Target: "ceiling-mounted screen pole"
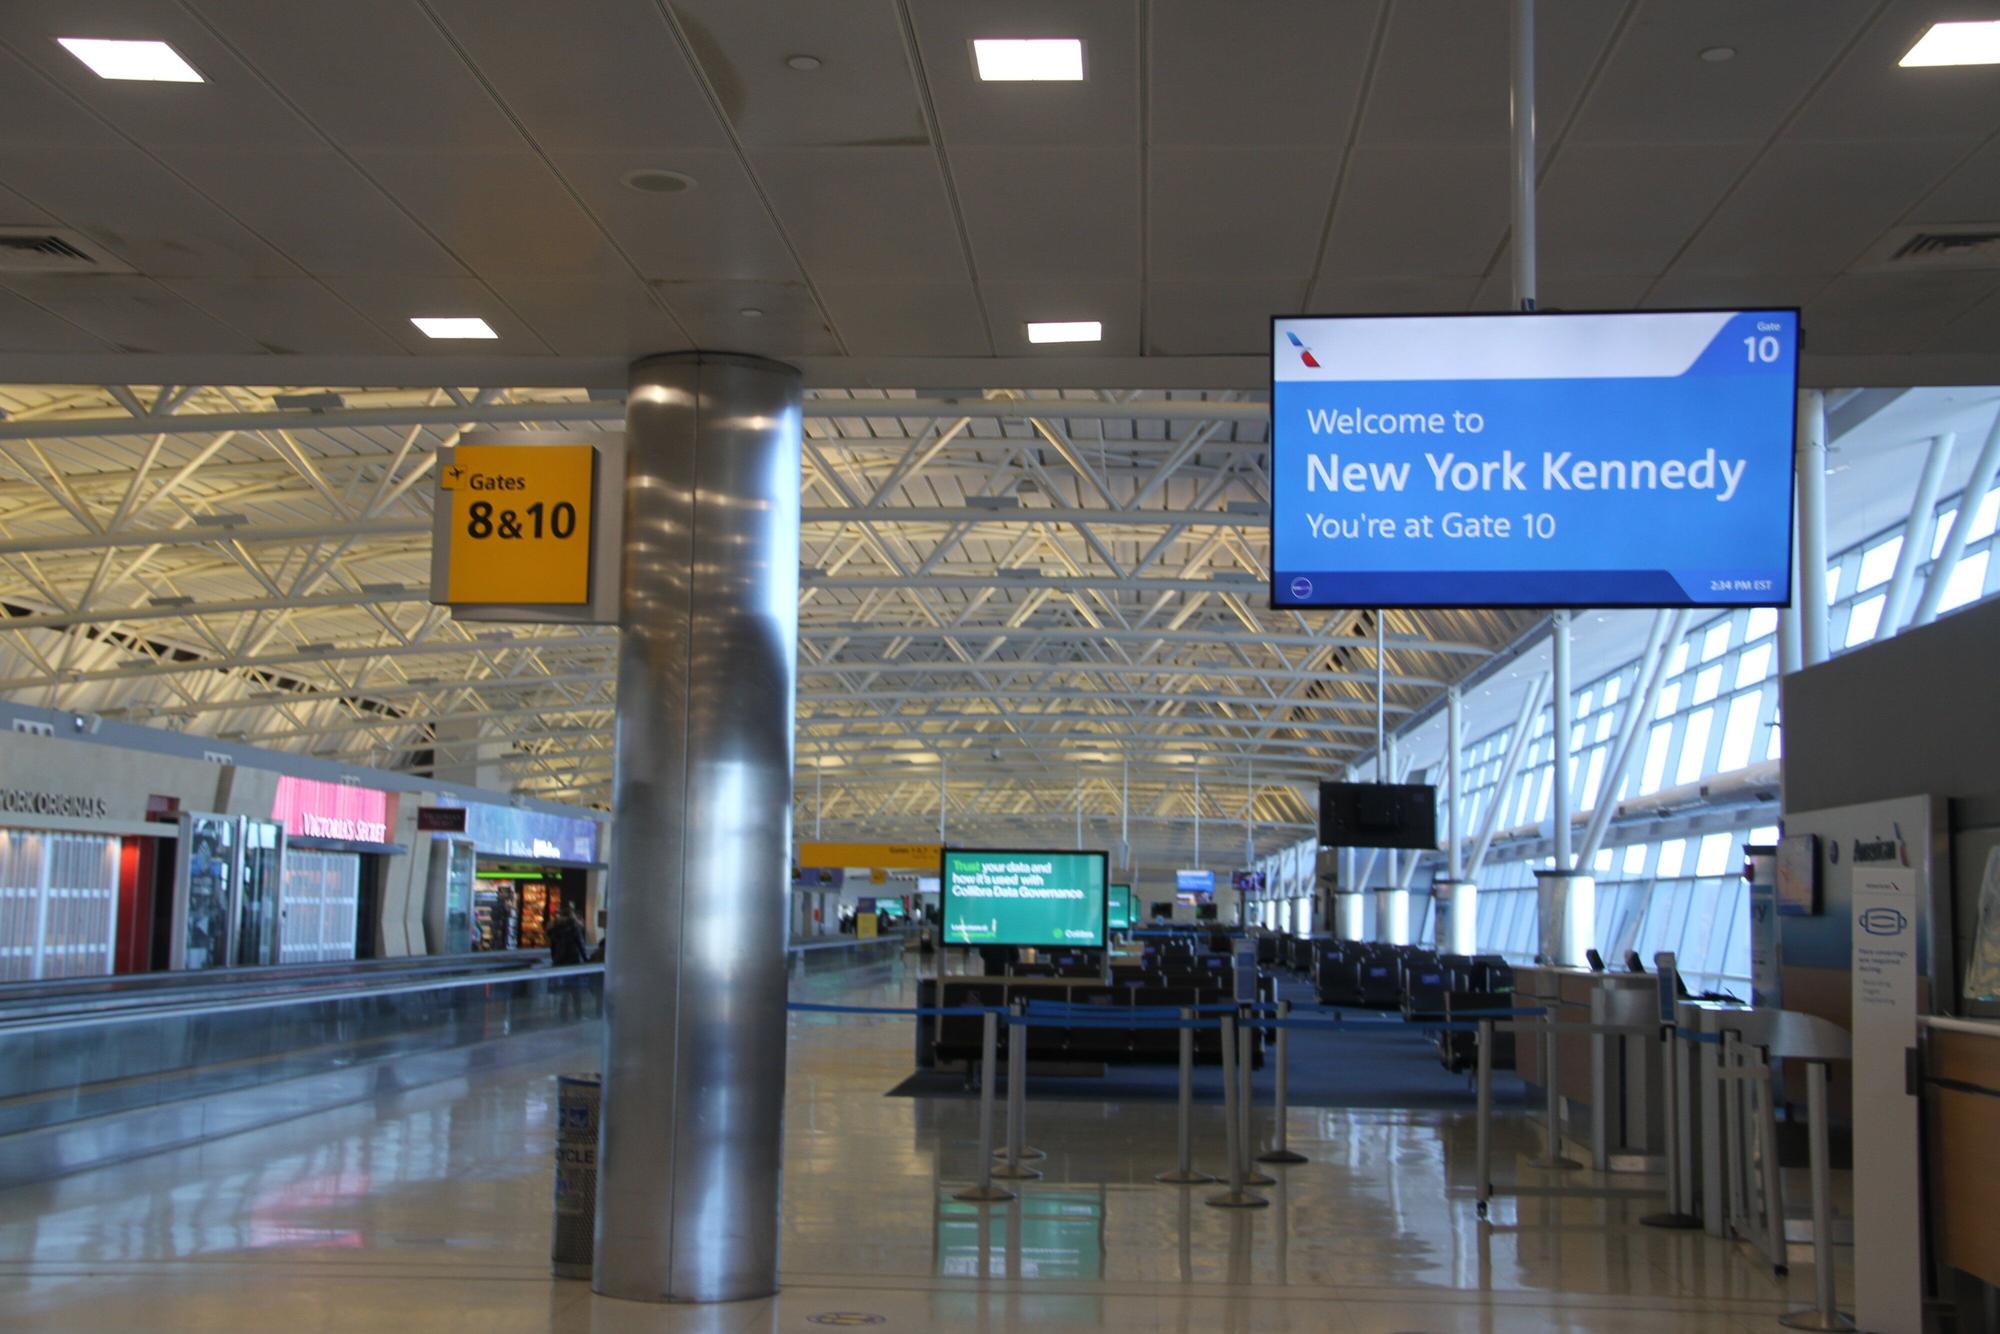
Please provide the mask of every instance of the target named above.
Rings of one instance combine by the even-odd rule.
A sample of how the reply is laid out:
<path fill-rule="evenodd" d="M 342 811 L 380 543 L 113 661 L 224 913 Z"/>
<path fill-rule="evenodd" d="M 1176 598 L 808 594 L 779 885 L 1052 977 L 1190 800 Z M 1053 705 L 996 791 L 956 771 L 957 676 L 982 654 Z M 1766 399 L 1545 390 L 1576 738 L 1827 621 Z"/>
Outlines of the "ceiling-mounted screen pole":
<path fill-rule="evenodd" d="M 821 818 L 822 808 L 821 785 L 821 771 L 816 760 L 815 765 L 814 828 L 816 842 L 821 840 Z"/>
<path fill-rule="evenodd" d="M 940 773 L 938 827 L 938 840 L 941 847 L 946 843 L 946 800 L 947 762 L 944 756 L 940 753 Z"/>
<path fill-rule="evenodd" d="M 1513 0 L 1511 42 L 1510 112 L 1512 157 L 1512 219 L 1511 242 L 1514 307 L 1523 312 L 1536 310 L 1537 282 L 1535 178 L 1535 123 L 1534 0 Z"/>
<path fill-rule="evenodd" d="M 1200 842 L 1201 838 L 1201 777 L 1198 758 L 1194 776 L 1194 850 L 1193 865 L 1198 868 L 1201 864 Z"/>

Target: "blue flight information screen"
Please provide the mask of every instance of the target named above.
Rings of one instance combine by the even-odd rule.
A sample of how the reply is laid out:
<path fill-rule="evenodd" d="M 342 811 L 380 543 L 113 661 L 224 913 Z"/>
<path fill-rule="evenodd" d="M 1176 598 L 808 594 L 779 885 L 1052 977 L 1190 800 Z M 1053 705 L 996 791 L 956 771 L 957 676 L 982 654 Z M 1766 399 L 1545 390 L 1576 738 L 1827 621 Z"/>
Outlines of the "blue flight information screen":
<path fill-rule="evenodd" d="M 1272 377 L 1272 604 L 1281 607 L 1603 607 L 1782 606 L 1789 601 L 1798 325 L 1796 309 L 1731 311 L 1299 318 L 1274 318 Z"/>

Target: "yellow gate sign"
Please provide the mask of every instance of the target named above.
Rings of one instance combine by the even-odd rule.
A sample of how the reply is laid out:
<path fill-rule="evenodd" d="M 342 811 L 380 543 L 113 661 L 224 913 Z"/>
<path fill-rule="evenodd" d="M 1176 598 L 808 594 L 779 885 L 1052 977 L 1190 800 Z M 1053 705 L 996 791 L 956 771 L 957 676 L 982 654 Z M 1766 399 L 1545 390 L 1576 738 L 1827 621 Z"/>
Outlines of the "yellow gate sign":
<path fill-rule="evenodd" d="M 595 449 L 589 444 L 460 444 L 439 474 L 439 502 L 450 501 L 445 602 L 466 605 L 580 605 L 590 603 Z"/>

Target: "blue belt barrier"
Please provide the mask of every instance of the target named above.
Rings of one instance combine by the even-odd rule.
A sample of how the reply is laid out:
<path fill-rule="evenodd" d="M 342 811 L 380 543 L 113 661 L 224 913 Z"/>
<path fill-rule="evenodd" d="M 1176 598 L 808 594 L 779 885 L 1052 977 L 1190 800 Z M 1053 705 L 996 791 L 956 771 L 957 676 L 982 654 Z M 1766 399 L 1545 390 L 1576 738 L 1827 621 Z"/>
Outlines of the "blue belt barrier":
<path fill-rule="evenodd" d="M 1000 1007 L 877 1007 L 798 1002 L 789 1002 L 787 1008 L 793 1011 L 823 1013 L 931 1017 L 933 1016 L 976 1016 L 988 1013 L 1005 1013 Z"/>
<path fill-rule="evenodd" d="M 1173 1018 L 1108 1019 L 1073 1016 L 1045 1018 L 1028 1015 L 1008 1014 L 1004 1020 L 1009 1026 L 1030 1027 L 1130 1029 L 1195 1029 L 1209 1027 L 1206 1022 L 1198 1019 L 1188 1020 Z"/>

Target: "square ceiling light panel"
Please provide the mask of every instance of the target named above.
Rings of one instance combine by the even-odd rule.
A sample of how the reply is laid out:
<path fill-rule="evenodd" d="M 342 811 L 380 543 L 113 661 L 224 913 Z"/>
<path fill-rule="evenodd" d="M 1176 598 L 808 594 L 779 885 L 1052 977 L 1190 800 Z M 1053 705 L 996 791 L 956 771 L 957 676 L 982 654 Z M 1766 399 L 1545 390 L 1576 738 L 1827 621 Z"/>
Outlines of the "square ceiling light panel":
<path fill-rule="evenodd" d="M 1029 322 L 1026 326 L 1029 343 L 1069 343 L 1102 341 L 1102 327 L 1100 321 L 1070 321 L 1066 322 Z"/>
<path fill-rule="evenodd" d="M 1898 63 L 1903 67 L 1922 67 L 2000 64 L 2000 21 L 1958 21 L 1934 23 Z"/>
<path fill-rule="evenodd" d="M 1082 41 L 1074 38 L 1046 39 L 974 39 L 972 46 L 978 74 L 983 81 L 1080 81 L 1084 78 Z"/>
<path fill-rule="evenodd" d="M 199 83 L 206 80 L 166 42 L 155 40 L 110 39 L 64 37 L 57 39 L 60 44 L 101 78 L 110 80 Z"/>
<path fill-rule="evenodd" d="M 430 317 L 412 317 L 411 322 L 428 337 L 434 339 L 497 339 L 498 335 L 484 319 L 477 317 L 455 317 L 434 316 Z"/>

